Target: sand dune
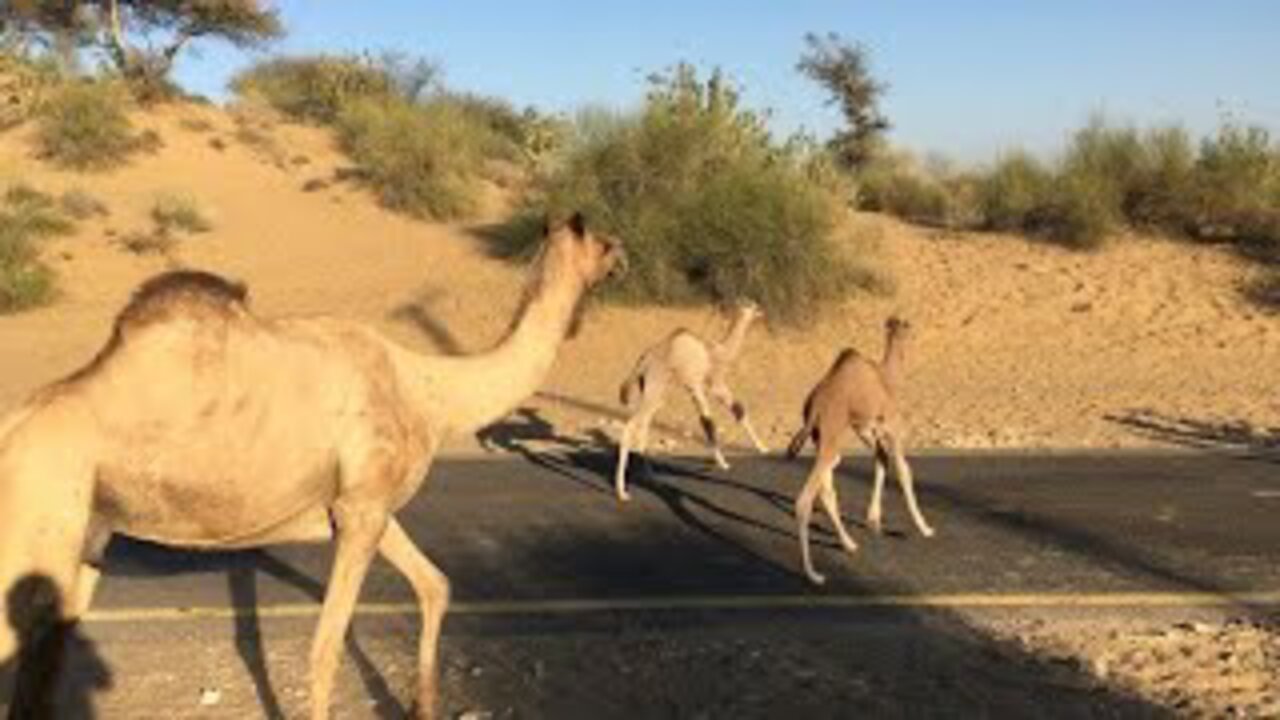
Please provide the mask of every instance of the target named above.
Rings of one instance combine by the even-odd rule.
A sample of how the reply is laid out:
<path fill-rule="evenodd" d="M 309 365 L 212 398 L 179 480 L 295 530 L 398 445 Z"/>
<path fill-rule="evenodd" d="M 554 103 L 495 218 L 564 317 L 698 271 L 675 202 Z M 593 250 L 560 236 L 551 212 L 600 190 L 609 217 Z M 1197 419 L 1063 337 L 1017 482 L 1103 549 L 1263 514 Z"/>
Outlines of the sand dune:
<path fill-rule="evenodd" d="M 884 318 L 895 312 L 911 319 L 918 332 L 909 359 L 906 394 L 912 446 L 944 448 L 1135 447 L 1195 443 L 1223 446 L 1271 443 L 1280 435 L 1280 319 L 1245 302 L 1237 291 L 1253 269 L 1222 250 L 1138 237 L 1119 238 L 1108 251 L 1083 255 L 1003 236 L 969 235 L 944 237 L 876 215 L 855 220 L 897 283 L 892 297 L 860 296 L 833 310 L 813 329 L 753 329 L 733 384 L 773 446 L 780 446 L 793 428 L 803 396 L 841 346 L 852 345 L 878 356 Z M 111 216 L 84 224 L 75 236 L 50 242 L 45 252 L 60 274 L 64 295 L 51 307 L 0 319 L 0 407 L 10 407 L 28 392 L 82 364 L 105 338 L 112 316 L 139 280 L 174 263 L 225 272 L 250 283 L 256 309 L 263 314 L 327 313 L 358 317 L 422 351 L 475 350 L 496 341 L 515 306 L 521 281 L 519 269 L 486 256 L 482 244 L 466 226 L 416 222 L 383 210 L 360 188 L 330 179 L 346 163 L 324 132 L 198 107 L 170 108 L 145 120 L 164 139 L 164 148 L 115 172 L 90 175 L 58 172 L 35 160 L 23 130 L 0 135 L 0 185 L 21 179 L 50 192 L 83 187 L 109 205 Z M 596 305 L 582 336 L 564 348 L 558 365 L 531 407 L 566 437 L 617 435 L 616 386 L 645 345 L 679 324 L 716 336 L 728 321 L 708 309 L 645 309 Z M 171 259 L 134 256 L 119 248 L 119 237 L 149 225 L 147 214 L 157 195 L 190 195 L 212 216 L 214 231 L 185 239 Z M 675 426 L 667 447 L 695 450 L 692 406 L 674 397 L 659 420 Z M 473 439 L 462 437 L 448 447 L 456 452 L 476 449 Z M 328 186 L 305 192 L 304 184 L 317 178 Z"/>

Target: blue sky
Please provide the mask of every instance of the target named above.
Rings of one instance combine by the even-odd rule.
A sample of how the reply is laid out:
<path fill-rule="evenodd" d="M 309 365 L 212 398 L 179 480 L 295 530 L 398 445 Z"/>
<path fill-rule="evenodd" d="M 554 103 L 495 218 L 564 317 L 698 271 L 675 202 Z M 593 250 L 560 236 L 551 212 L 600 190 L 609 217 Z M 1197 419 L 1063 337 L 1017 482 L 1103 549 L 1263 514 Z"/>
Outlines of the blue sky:
<path fill-rule="evenodd" d="M 644 76 L 681 60 L 725 70 L 742 88 L 748 105 L 771 110 L 773 127 L 782 134 L 804 127 L 822 136 L 840 121 L 819 88 L 793 70 L 807 32 L 835 32 L 869 47 L 875 74 L 891 86 L 883 107 L 895 126 L 891 140 L 919 152 L 937 152 L 963 162 L 983 161 L 1012 146 L 1050 153 L 1094 112 L 1139 125 L 1181 123 L 1197 135 L 1211 130 L 1225 117 L 1266 126 L 1280 135 L 1280 3 L 1273 0 L 1111 0 L 953 0 L 788 0 L 784 2 L 709 0 L 622 2 L 589 0 L 430 3 L 405 1 L 280 0 L 289 35 L 272 50 L 280 53 L 401 50 L 441 63 L 447 85 L 553 111 L 570 111 L 588 104 L 632 107 L 644 93 Z M 227 77 L 251 57 L 225 48 L 207 45 L 179 67 L 179 81 L 193 90 L 221 98 Z"/>

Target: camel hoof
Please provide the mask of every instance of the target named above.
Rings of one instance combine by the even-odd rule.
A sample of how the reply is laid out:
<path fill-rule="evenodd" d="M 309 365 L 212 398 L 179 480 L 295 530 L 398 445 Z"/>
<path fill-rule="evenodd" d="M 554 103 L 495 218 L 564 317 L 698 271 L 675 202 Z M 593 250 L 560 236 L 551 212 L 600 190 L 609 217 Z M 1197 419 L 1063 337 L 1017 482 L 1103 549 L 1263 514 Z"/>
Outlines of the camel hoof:
<path fill-rule="evenodd" d="M 868 528 L 874 535 L 882 535 L 883 533 L 882 522 L 878 519 L 867 518 L 867 524 Z"/>
<path fill-rule="evenodd" d="M 806 574 L 811 583 L 818 586 L 821 586 L 825 584 L 826 580 L 825 576 L 809 570 Z"/>
<path fill-rule="evenodd" d="M 845 551 L 851 555 L 856 555 L 860 547 L 855 543 L 852 542 L 843 546 Z"/>
<path fill-rule="evenodd" d="M 930 538 L 934 537 L 936 533 L 934 529 L 930 527 L 926 527 L 921 529 L 921 534 L 926 538 Z"/>
<path fill-rule="evenodd" d="M 630 501 L 631 497 L 629 493 L 625 491 L 617 492 L 617 499 L 621 502 L 625 503 Z"/>

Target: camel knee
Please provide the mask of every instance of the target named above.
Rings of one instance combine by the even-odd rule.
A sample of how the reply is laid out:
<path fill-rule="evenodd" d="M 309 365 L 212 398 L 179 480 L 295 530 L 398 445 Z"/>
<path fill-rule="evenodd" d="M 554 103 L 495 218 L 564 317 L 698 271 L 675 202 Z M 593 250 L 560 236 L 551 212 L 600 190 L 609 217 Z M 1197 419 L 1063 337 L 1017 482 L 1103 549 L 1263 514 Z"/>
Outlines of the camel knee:
<path fill-rule="evenodd" d="M 452 590 L 451 583 L 446 576 L 440 574 L 423 583 L 422 587 L 417 588 L 417 596 L 425 611 L 438 618 L 443 616 L 447 611 L 452 599 Z"/>
<path fill-rule="evenodd" d="M 708 415 L 701 415 L 700 418 L 701 427 L 708 443 L 714 447 L 718 446 L 717 431 L 714 420 Z"/>

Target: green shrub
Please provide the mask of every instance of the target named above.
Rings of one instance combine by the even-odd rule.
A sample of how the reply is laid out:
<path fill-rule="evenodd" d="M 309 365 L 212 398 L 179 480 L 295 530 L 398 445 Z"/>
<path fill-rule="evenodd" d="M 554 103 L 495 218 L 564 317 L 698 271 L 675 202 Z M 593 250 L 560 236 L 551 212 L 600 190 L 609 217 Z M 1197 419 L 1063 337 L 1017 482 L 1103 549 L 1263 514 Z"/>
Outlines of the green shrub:
<path fill-rule="evenodd" d="M 1195 150 L 1186 131 L 1179 127 L 1167 127 L 1150 130 L 1143 137 L 1143 167 L 1138 179 L 1127 191 L 1123 211 L 1129 223 L 1140 228 L 1155 229 L 1181 235 L 1192 230 L 1195 198 Z"/>
<path fill-rule="evenodd" d="M 0 199 L 0 313 L 12 313 L 43 304 L 50 300 L 55 293 L 53 272 L 40 260 L 36 245 L 40 239 L 70 232 L 74 225 L 63 215 L 57 200 L 22 183 L 9 188 Z"/>
<path fill-rule="evenodd" d="M 50 95 L 42 106 L 39 116 L 38 142 L 43 155 L 61 165 L 78 170 L 102 170 L 120 165 L 136 147 L 131 124 L 125 110 L 127 95 L 118 85 L 108 82 L 74 82 L 66 84 Z"/>
<path fill-rule="evenodd" d="M 625 241 L 632 267 L 626 277 L 609 289 L 615 297 L 638 302 L 687 303 L 754 297 L 773 318 L 790 323 L 811 318 L 823 302 L 870 283 L 870 274 L 854 265 L 834 236 L 842 199 L 811 177 L 807 158 L 793 148 L 774 145 L 759 119 L 738 107 L 737 94 L 717 73 L 704 82 L 687 66 L 678 66 L 670 76 L 656 78 L 642 111 L 625 116 L 597 113 L 582 116 L 570 141 L 566 158 L 546 180 L 542 196 L 527 215 L 496 238 L 499 255 L 525 255 L 537 239 L 533 218 L 580 208 L 592 222 Z"/>
<path fill-rule="evenodd" d="M 65 234 L 73 230 L 73 224 L 64 212 L 59 202 L 52 196 L 19 182 L 7 189 L 3 196 L 3 208 L 0 212 L 0 218 L 5 226 L 22 236 L 36 239 Z"/>
<path fill-rule="evenodd" d="M 25 252 L 20 249 L 26 245 L 0 229 L 0 314 L 9 314 L 46 304 L 52 299 L 55 293 L 55 280 L 53 271 L 36 258 L 25 257 Z"/>
<path fill-rule="evenodd" d="M 126 251 L 136 255 L 162 255 L 168 253 L 177 246 L 178 240 L 172 233 L 162 228 L 158 227 L 148 231 L 137 230 L 129 232 L 119 239 L 118 243 Z"/>
<path fill-rule="evenodd" d="M 49 91 L 62 81 L 55 62 L 50 58 L 29 58 L 13 52 L 0 50 L 0 131 L 19 125 L 35 115 Z"/>
<path fill-rule="evenodd" d="M 1262 212 L 1280 209 L 1280 150 L 1273 147 L 1269 134 L 1264 128 L 1224 125 L 1216 136 L 1204 140 L 1195 170 L 1195 193 L 1198 233 L 1210 236 L 1235 236 L 1240 229 L 1238 219 Z"/>
<path fill-rule="evenodd" d="M 1053 175 L 1038 161 L 1026 152 L 1017 151 L 1000 158 L 994 168 L 979 180 L 978 201 L 983 226 L 987 229 L 998 231 L 1011 231 L 1025 229 L 1032 214 L 1046 203 L 1053 185 Z"/>
<path fill-rule="evenodd" d="M 213 225 L 195 199 L 184 195 L 165 194 L 158 197 L 152 207 L 150 213 L 158 231 L 165 234 L 180 230 L 190 233 L 203 233 L 213 229 Z"/>
<path fill-rule="evenodd" d="M 62 211 L 75 220 L 82 221 L 97 216 L 106 216 L 110 214 L 109 210 L 103 201 L 83 189 L 72 189 L 63 193 L 59 200 L 59 205 Z"/>
<path fill-rule="evenodd" d="M 272 59 L 255 65 L 240 73 L 232 80 L 231 87 L 239 96 L 259 98 L 291 119 L 329 125 L 336 121 L 346 105 L 367 100 L 386 101 L 399 96 L 394 78 L 384 69 L 364 58 L 320 55 L 314 56 Z"/>
<path fill-rule="evenodd" d="M 416 216 L 443 219 L 462 217 L 474 212 L 483 162 L 498 142 L 486 126 L 475 124 L 469 114 L 454 102 L 438 102 L 416 105 L 401 99 L 358 100 L 346 106 L 338 117 L 337 127 L 342 144 L 387 207 Z"/>
<path fill-rule="evenodd" d="M 1108 235 L 1115 229 L 1117 219 L 1114 206 L 1114 197 L 1106 189 L 1091 184 L 1085 179 L 1064 175 L 1056 180 L 1046 201 L 1034 208 L 1028 216 L 1025 230 L 1034 236 L 1074 249 L 1091 250 L 1100 248 Z"/>

